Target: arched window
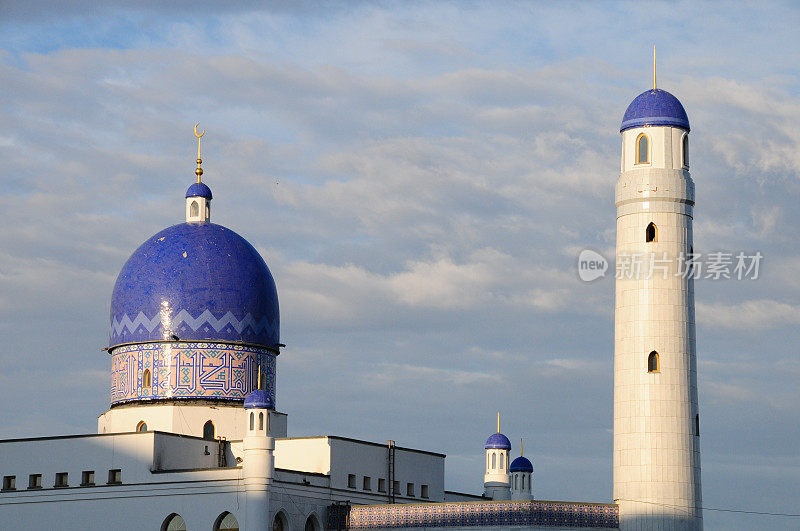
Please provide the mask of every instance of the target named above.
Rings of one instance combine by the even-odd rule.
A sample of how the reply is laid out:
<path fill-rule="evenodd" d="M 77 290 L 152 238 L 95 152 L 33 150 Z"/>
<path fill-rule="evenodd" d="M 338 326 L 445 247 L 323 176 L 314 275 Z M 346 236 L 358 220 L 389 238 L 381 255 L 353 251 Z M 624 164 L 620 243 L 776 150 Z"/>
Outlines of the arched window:
<path fill-rule="evenodd" d="M 139 432 L 143 432 L 147 431 L 147 425 L 144 421 L 140 421 L 137 425 L 136 427 L 136 431 Z"/>
<path fill-rule="evenodd" d="M 492 464 L 491 468 L 494 469 L 496 469 L 496 453 L 493 452 L 492 455 Z"/>
<path fill-rule="evenodd" d="M 198 217 L 199 215 L 199 205 L 197 201 L 192 201 L 191 205 L 190 206 L 190 217 Z"/>
<path fill-rule="evenodd" d="M 263 412 L 260 412 L 259 415 L 259 430 L 263 430 L 264 428 L 264 416 Z"/>
<path fill-rule="evenodd" d="M 660 368 L 659 367 L 659 356 L 656 351 L 652 351 L 648 357 L 648 372 L 651 373 L 659 372 Z"/>
<path fill-rule="evenodd" d="M 161 531 L 186 531 L 186 525 L 184 519 L 180 515 L 176 513 L 171 513 L 164 521 L 161 527 Z"/>
<path fill-rule="evenodd" d="M 699 436 L 699 414 L 696 414 L 695 419 L 695 436 Z"/>
<path fill-rule="evenodd" d="M 288 531 L 288 527 L 285 520 L 285 517 L 282 511 L 277 513 L 273 521 L 273 525 L 272 527 L 273 531 Z"/>
<path fill-rule="evenodd" d="M 525 488 L 525 474 L 522 474 L 521 485 L 522 490 L 526 489 Z"/>
<path fill-rule="evenodd" d="M 208 203 L 206 203 L 205 214 L 206 219 L 210 218 L 210 204 Z"/>
<path fill-rule="evenodd" d="M 499 459 L 499 464 L 500 464 L 499 468 L 502 469 L 503 469 L 504 465 L 504 455 L 501 453 L 500 452 Z"/>
<path fill-rule="evenodd" d="M 689 166 L 689 151 L 688 134 L 684 134 L 682 141 L 682 163 L 683 167 L 688 168 Z"/>
<path fill-rule="evenodd" d="M 213 422 L 209 420 L 204 424 L 203 429 L 203 439 L 210 440 L 214 440 L 215 436 L 215 428 Z"/>
<path fill-rule="evenodd" d="M 226 511 L 220 514 L 215 523 L 213 529 L 215 531 L 239 531 L 239 526 L 238 521 L 232 513 Z"/>
<path fill-rule="evenodd" d="M 651 222 L 646 229 L 646 242 L 657 242 L 657 228 L 655 224 Z"/>
<path fill-rule="evenodd" d="M 150 388 L 151 386 L 151 374 L 149 369 L 145 369 L 143 373 L 142 380 L 142 384 L 143 388 Z"/>
<path fill-rule="evenodd" d="M 249 428 L 250 430 L 254 430 L 254 414 L 252 411 L 250 414 L 250 419 Z"/>
<path fill-rule="evenodd" d="M 649 140 L 647 136 L 643 133 L 639 135 L 636 141 L 636 164 L 646 164 L 650 162 L 649 153 Z"/>
<path fill-rule="evenodd" d="M 309 515 L 306 521 L 305 526 L 305 531 L 317 531 L 319 527 L 313 514 Z"/>
<path fill-rule="evenodd" d="M 514 488 L 515 490 L 518 489 L 518 478 L 519 474 L 514 474 Z"/>
<path fill-rule="evenodd" d="M 487 469 L 491 468 L 490 467 L 490 456 L 491 455 L 487 454 Z"/>

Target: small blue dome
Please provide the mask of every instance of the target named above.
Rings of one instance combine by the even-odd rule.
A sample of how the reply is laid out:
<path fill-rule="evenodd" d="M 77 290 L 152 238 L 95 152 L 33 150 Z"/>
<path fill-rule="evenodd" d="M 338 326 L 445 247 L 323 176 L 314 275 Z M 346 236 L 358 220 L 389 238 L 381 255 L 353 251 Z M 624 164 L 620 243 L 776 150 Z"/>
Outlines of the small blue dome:
<path fill-rule="evenodd" d="M 508 438 L 504 435 L 500 433 L 495 433 L 488 438 L 486 442 L 485 449 L 498 449 L 511 450 L 511 444 Z"/>
<path fill-rule="evenodd" d="M 204 183 L 200 182 L 192 184 L 188 189 L 185 196 L 186 198 L 193 197 L 202 197 L 211 200 L 212 198 L 212 194 L 211 189 Z"/>
<path fill-rule="evenodd" d="M 213 223 L 182 223 L 165 229 L 150 238 L 135 251 L 124 265 L 116 281 L 111 301 L 109 346 L 175 339 L 197 341 L 222 341 L 243 343 L 277 349 L 279 345 L 279 307 L 275 282 L 264 260 L 252 245 L 234 231 Z"/>
<path fill-rule="evenodd" d="M 532 463 L 528 459 L 523 456 L 520 456 L 513 460 L 509 468 L 509 472 L 533 472 L 533 467 Z"/>
<path fill-rule="evenodd" d="M 256 389 L 247 395 L 244 401 L 244 409 L 274 409 L 274 405 L 273 400 L 268 390 L 262 389 Z"/>
<path fill-rule="evenodd" d="M 690 127 L 686 111 L 678 99 L 668 92 L 660 89 L 650 89 L 637 96 L 628 107 L 624 115 L 620 130 L 622 132 L 630 128 L 646 126 L 670 126 L 682 128 L 689 131 Z"/>

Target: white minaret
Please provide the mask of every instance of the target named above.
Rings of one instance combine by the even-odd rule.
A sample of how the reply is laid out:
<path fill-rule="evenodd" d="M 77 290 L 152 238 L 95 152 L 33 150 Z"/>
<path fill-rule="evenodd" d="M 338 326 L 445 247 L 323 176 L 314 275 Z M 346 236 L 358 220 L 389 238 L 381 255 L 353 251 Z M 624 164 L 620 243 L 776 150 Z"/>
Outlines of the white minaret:
<path fill-rule="evenodd" d="M 269 508 L 269 492 L 274 474 L 274 455 L 275 441 L 270 432 L 270 410 L 274 409 L 273 400 L 268 391 L 263 389 L 257 389 L 248 394 L 244 403 L 244 407 L 247 413 L 247 428 L 243 443 L 243 474 L 245 489 L 245 519 L 243 529 L 247 531 L 263 530 L 272 528 Z"/>
<path fill-rule="evenodd" d="M 693 251 L 692 223 L 694 200 L 694 185 L 689 173 L 688 146 L 689 122 L 682 105 L 675 97 L 655 87 L 655 53 L 654 49 L 654 87 L 638 96 L 628 107 L 621 126 L 622 142 L 621 172 L 616 188 L 617 228 L 616 263 L 614 387 L 613 496 L 620 509 L 620 527 L 624 530 L 702 530 L 698 401 L 697 393 L 694 294 L 692 277 L 680 274 L 686 267 L 680 259 Z"/>
<path fill-rule="evenodd" d="M 495 500 L 506 500 L 510 499 L 510 476 L 508 471 L 509 463 L 508 461 L 511 448 L 510 440 L 504 435 L 500 433 L 500 418 L 498 412 L 497 417 L 497 432 L 493 434 L 488 438 L 485 446 L 486 454 L 486 470 L 484 478 L 484 495 Z"/>

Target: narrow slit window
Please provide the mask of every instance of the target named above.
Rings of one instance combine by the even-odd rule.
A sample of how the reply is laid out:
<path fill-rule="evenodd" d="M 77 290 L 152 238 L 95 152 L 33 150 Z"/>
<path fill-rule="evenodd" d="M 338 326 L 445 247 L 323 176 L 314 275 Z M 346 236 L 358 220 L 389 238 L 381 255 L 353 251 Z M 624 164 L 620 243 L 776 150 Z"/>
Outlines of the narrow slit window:
<path fill-rule="evenodd" d="M 652 351 L 648 357 L 648 373 L 654 373 L 659 372 L 660 368 L 659 367 L 659 356 L 656 351 Z"/>
<path fill-rule="evenodd" d="M 149 369 L 145 369 L 143 373 L 142 380 L 142 387 L 145 388 L 150 388 L 152 384 L 151 381 L 151 373 Z"/>
<path fill-rule="evenodd" d="M 689 151 L 688 134 L 684 134 L 682 141 L 682 159 L 683 167 L 688 168 L 689 166 Z"/>
<path fill-rule="evenodd" d="M 254 430 L 254 414 L 252 411 L 250 414 L 250 423 L 249 428 L 250 430 Z"/>
<path fill-rule="evenodd" d="M 491 468 L 494 469 L 496 469 L 496 454 L 494 453 L 492 453 L 492 464 Z"/>
<path fill-rule="evenodd" d="M 499 457 L 499 468 L 502 469 L 503 469 L 504 465 L 504 457 L 502 453 L 501 453 Z"/>
<path fill-rule="evenodd" d="M 696 414 L 695 419 L 695 436 L 699 436 L 700 435 L 699 431 L 699 414 Z"/>
<path fill-rule="evenodd" d="M 636 164 L 647 164 L 650 162 L 649 155 L 649 139 L 645 134 L 641 134 L 637 139 L 636 144 Z"/>
<path fill-rule="evenodd" d="M 264 416 L 263 412 L 260 412 L 259 415 L 259 430 L 263 430 L 264 428 Z"/>
<path fill-rule="evenodd" d="M 646 242 L 648 243 L 653 242 L 657 242 L 657 228 L 655 224 L 651 222 L 646 229 Z"/>
<path fill-rule="evenodd" d="M 213 422 L 210 420 L 204 424 L 203 429 L 203 439 L 210 440 L 214 440 L 215 434 L 215 428 Z"/>
<path fill-rule="evenodd" d="M 199 205 L 197 201 L 192 201 L 191 205 L 190 206 L 190 217 L 198 217 L 199 215 Z"/>

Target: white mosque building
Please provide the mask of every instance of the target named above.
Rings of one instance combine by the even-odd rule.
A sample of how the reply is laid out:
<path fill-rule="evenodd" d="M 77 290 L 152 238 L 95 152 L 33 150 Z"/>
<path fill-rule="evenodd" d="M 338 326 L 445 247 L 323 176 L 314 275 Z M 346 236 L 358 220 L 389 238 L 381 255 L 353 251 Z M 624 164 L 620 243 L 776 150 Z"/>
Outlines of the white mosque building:
<path fill-rule="evenodd" d="M 611 503 L 547 501 L 534 499 L 532 462 L 521 454 L 512 461 L 511 442 L 498 429 L 484 444 L 486 464 L 482 494 L 472 495 L 445 491 L 444 454 L 336 436 L 289 437 L 287 414 L 276 410 L 275 384 L 280 350 L 278 291 L 268 267 L 257 251 L 233 230 L 211 222 L 212 191 L 203 181 L 198 137 L 197 181 L 186 191 L 185 221 L 155 234 L 134 251 L 119 273 L 111 299 L 108 353 L 111 359 L 110 409 L 98 417 L 97 434 L 0 440 L 0 520 L 7 529 L 186 529 L 298 531 L 447 528 L 454 531 L 486 529 L 702 529 L 693 278 L 675 274 L 617 279 L 615 314 L 613 493 Z M 617 188 L 617 261 L 632 253 L 656 253 L 674 258 L 692 251 L 693 184 L 688 169 L 688 118 L 678 99 L 654 86 L 632 101 L 622 121 L 622 163 Z"/>

